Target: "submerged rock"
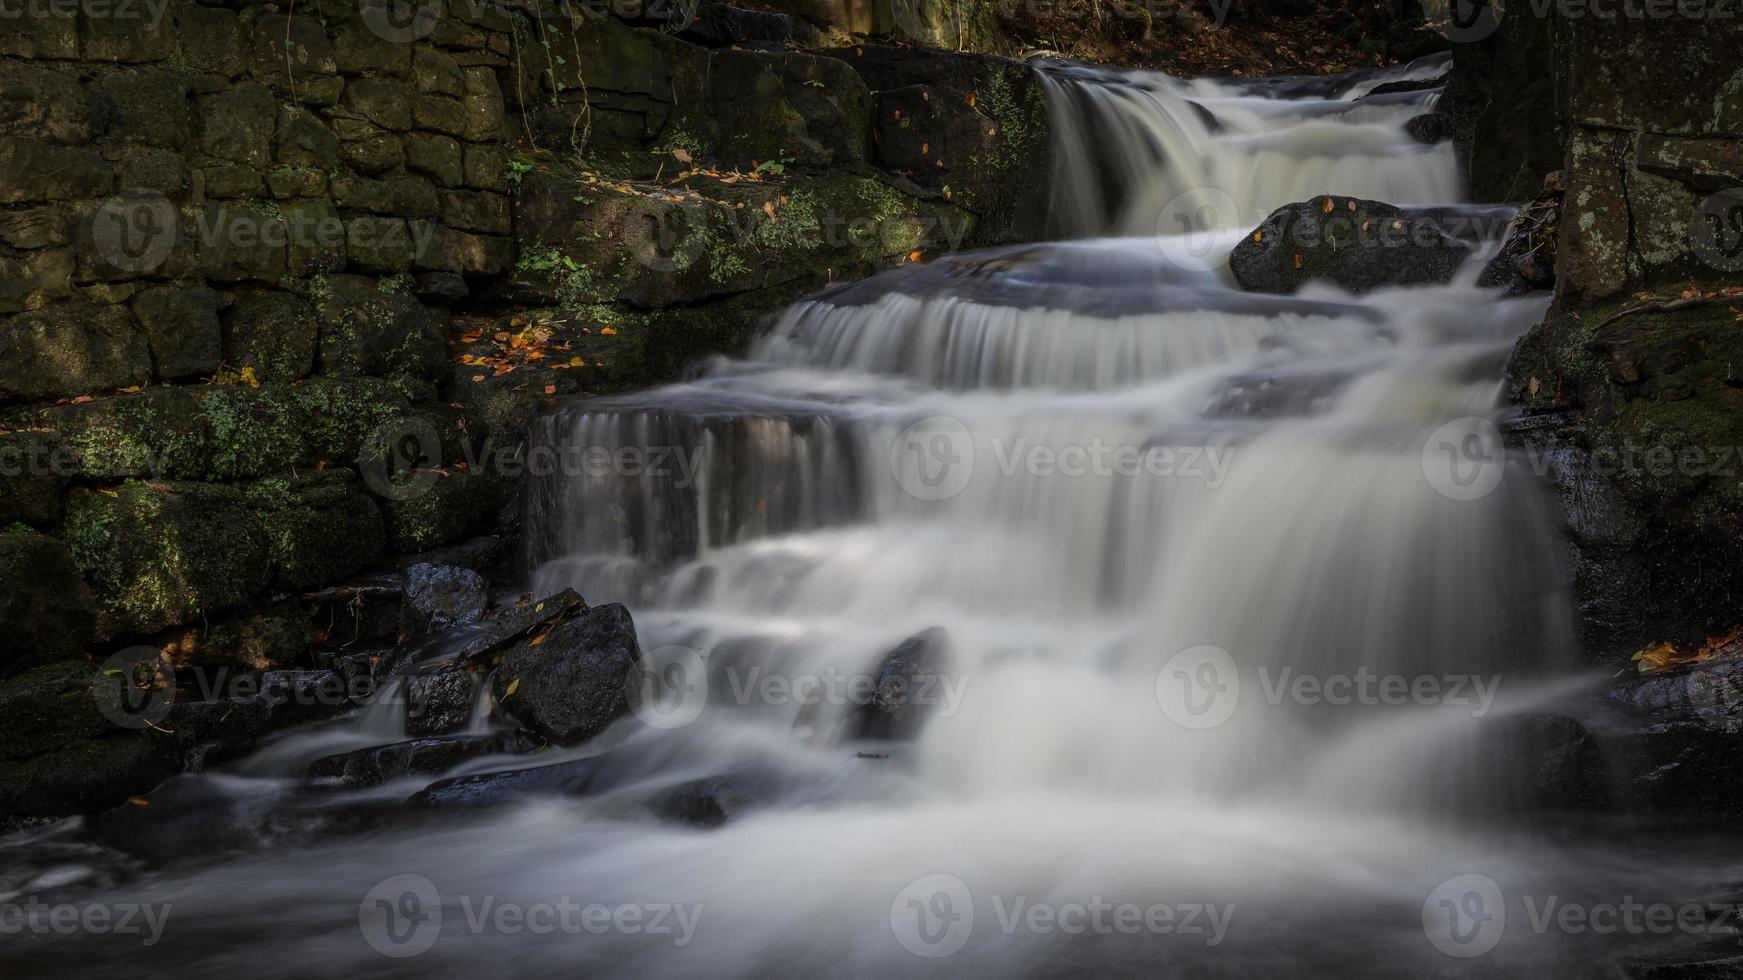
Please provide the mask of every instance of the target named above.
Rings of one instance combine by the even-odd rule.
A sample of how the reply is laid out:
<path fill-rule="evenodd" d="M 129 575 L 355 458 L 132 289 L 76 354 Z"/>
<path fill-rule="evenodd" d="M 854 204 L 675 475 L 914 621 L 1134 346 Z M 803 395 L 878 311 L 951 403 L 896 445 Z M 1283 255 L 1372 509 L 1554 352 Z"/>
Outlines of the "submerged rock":
<path fill-rule="evenodd" d="M 710 828 L 722 826 L 742 807 L 744 800 L 742 789 L 732 774 L 685 782 L 662 792 L 648 801 L 647 807 L 650 812 L 661 818 L 697 827 Z"/>
<path fill-rule="evenodd" d="M 1405 123 L 1405 129 L 1413 139 L 1425 144 L 1435 144 L 1451 139 L 1451 118 L 1448 114 L 1440 112 L 1431 112 L 1413 117 Z"/>
<path fill-rule="evenodd" d="M 1236 246 L 1230 257 L 1230 270 L 1244 289 L 1268 293 L 1293 293 L 1312 280 L 1324 280 L 1356 293 L 1387 286 L 1447 283 L 1482 237 L 1480 222 L 1460 228 L 1458 209 L 1406 209 L 1375 201 L 1329 196 L 1281 207 Z"/>
<path fill-rule="evenodd" d="M 557 745 L 576 745 L 602 732 L 612 721 L 629 713 L 631 676 L 642 658 L 630 612 L 618 603 L 591 608 L 543 633 L 527 637 L 504 655 L 493 680 L 493 694 L 507 712 L 532 731 Z"/>
<path fill-rule="evenodd" d="M 603 770 L 600 759 L 588 758 L 549 765 L 456 777 L 439 781 L 411 797 L 408 802 L 415 806 L 436 808 L 497 806 L 512 803 L 534 796 L 583 796 L 599 787 Z"/>
<path fill-rule="evenodd" d="M 471 759 L 512 751 L 512 740 L 502 735 L 467 735 L 416 739 L 326 757 L 310 765 L 306 777 L 312 781 L 333 780 L 350 787 L 369 787 L 407 776 L 435 776 Z"/>
<path fill-rule="evenodd" d="M 905 741 L 917 737 L 942 702 L 949 659 L 947 636 L 941 628 L 934 627 L 907 639 L 888 654 L 879 666 L 872 695 L 865 703 L 856 707 L 849 726 L 850 738 Z"/>

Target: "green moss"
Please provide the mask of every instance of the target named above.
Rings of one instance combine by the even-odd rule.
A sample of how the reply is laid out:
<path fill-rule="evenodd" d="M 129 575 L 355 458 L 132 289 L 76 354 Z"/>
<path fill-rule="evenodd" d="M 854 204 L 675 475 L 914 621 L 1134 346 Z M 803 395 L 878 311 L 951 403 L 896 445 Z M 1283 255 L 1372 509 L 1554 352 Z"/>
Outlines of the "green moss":
<path fill-rule="evenodd" d="M 291 479 L 281 478 L 259 481 L 242 489 L 243 499 L 252 512 L 265 544 L 274 587 L 290 591 L 305 591 L 348 576 L 368 567 L 383 551 L 384 535 L 380 512 L 369 498 L 343 474 L 331 471 Z"/>
<path fill-rule="evenodd" d="M 308 443 L 310 460 L 350 466 L 359 457 L 365 439 L 378 427 L 411 414 L 411 402 L 391 381 L 373 378 L 319 377 L 290 390 L 301 410 L 303 431 Z"/>
<path fill-rule="evenodd" d="M 409 492 L 401 499 L 381 500 L 390 549 L 400 553 L 414 553 L 457 541 L 484 532 L 494 525 L 495 516 L 503 501 L 501 483 L 493 475 L 457 472 L 447 477 L 436 479 L 420 492 Z"/>
<path fill-rule="evenodd" d="M 1002 170 L 1026 162 L 1036 150 L 1038 141 L 1046 137 L 1046 106 L 1037 86 L 1031 84 L 1021 85 L 1011 79 L 1010 69 L 993 73 L 986 88 L 981 94 L 987 113 L 996 123 L 995 148 L 988 162 Z"/>
<path fill-rule="evenodd" d="M 222 480 L 251 477 L 290 469 L 308 458 L 308 448 L 303 433 L 303 419 L 289 387 L 272 385 L 256 389 L 241 387 L 215 387 L 208 392 L 202 404 L 202 415 L 209 425 L 212 436 L 212 453 L 207 473 L 209 478 Z"/>
<path fill-rule="evenodd" d="M 69 498 L 66 518 L 59 532 L 104 614 L 98 632 L 103 636 L 147 633 L 190 620 L 202 614 L 240 604 L 264 588 L 268 579 L 267 550 L 238 489 L 222 485 L 184 483 L 175 485 L 128 483 L 113 491 L 77 491 Z"/>
<path fill-rule="evenodd" d="M 197 396 L 188 390 L 166 388 L 52 409 L 45 413 L 44 423 L 57 432 L 65 445 L 79 455 L 81 473 L 95 477 L 156 476 L 200 476 L 210 463 L 212 432 L 200 414 Z"/>

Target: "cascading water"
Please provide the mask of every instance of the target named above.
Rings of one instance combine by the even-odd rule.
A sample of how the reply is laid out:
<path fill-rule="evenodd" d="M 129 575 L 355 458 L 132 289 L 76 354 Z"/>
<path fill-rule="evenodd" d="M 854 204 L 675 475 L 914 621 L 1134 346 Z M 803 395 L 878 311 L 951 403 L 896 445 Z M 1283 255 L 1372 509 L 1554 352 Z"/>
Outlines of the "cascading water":
<path fill-rule="evenodd" d="M 1424 923 L 1443 882 L 1481 874 L 1509 894 L 1651 898 L 1666 886 L 1578 840 L 1555 847 L 1500 828 L 1522 780 L 1484 728 L 1567 690 L 1567 613 L 1556 535 L 1528 470 L 1485 441 L 1507 350 L 1545 305 L 1475 288 L 1475 268 L 1450 286 L 1270 298 L 1236 291 L 1225 268 L 1229 248 L 1274 206 L 1327 193 L 1426 205 L 1460 197 L 1451 148 L 1416 144 L 1401 128 L 1435 93 L 1366 94 L 1381 83 L 1434 75 L 1433 64 L 1359 77 L 1236 85 L 1054 65 L 1044 68 L 1060 147 L 1056 213 L 1069 242 L 949 257 L 825 292 L 786 311 L 752 356 L 668 389 L 581 403 L 538 422 L 534 442 L 576 465 L 534 487 L 528 523 L 538 593 L 564 588 L 633 608 L 647 659 L 679 674 L 674 701 L 625 720 L 596 744 L 536 762 L 609 753 L 612 786 L 600 799 L 536 805 L 155 879 L 147 890 L 202 924 L 176 951 L 196 975 L 302 976 L 317 967 L 402 976 L 647 974 L 660 976 L 1064 974 L 1121 971 L 1253 976 L 1457 972 Z M 866 676 L 904 638 L 939 627 L 951 666 L 912 745 L 878 747 L 839 738 L 852 705 L 828 696 L 827 678 Z M 554 900 L 699 909 L 692 935 L 625 929 L 543 935 L 468 926 L 458 897 L 533 905 Z M 377 881 L 402 872 L 426 875 L 445 896 L 442 944 L 412 960 L 383 959 L 357 940 L 358 901 Z M 624 815 L 623 798 L 720 773 L 757 775 L 768 790 L 725 827 L 706 832 Z M 1551 963 L 1608 963 L 1620 948 L 1516 924 L 1481 965 L 1513 975 Z M 1289 686 L 1365 676 L 1440 692 L 1331 708 Z M 814 705 L 769 682 L 825 684 Z M 1478 466 L 1483 494 L 1448 463 Z"/>

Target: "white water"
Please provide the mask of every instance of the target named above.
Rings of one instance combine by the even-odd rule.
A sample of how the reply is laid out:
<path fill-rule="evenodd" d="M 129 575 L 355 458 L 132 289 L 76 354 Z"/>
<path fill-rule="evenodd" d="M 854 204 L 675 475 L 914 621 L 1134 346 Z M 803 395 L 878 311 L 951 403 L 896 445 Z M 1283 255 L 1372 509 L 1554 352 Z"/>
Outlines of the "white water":
<path fill-rule="evenodd" d="M 1483 721 L 1532 710 L 1567 690 L 1567 613 L 1557 541 L 1530 473 L 1513 465 L 1491 494 L 1465 501 L 1436 488 L 1434 432 L 1446 422 L 1495 414 L 1503 359 L 1544 303 L 1501 300 L 1469 284 L 1281 299 L 1237 294 L 1221 265 L 1234 240 L 1275 205 L 1327 193 L 1423 204 L 1460 198 L 1450 149 L 1413 145 L 1400 128 L 1424 100 L 1350 104 L 1373 80 L 1294 100 L 1141 74 L 1050 79 L 1065 164 L 1056 207 L 1064 227 L 1088 240 L 945 259 L 819 296 L 786 312 L 753 357 L 674 388 L 580 405 L 541 421 L 536 437 L 549 446 L 659 452 L 661 472 L 576 472 L 535 488 L 536 587 L 631 605 L 650 661 L 689 673 L 688 724 L 656 711 L 626 720 L 592 746 L 527 760 L 546 764 L 608 751 L 616 782 L 600 799 L 545 802 L 159 878 L 119 895 L 185 908 L 192 932 L 173 952 L 188 976 L 305 976 L 320 969 L 390 976 L 1060 975 L 1091 971 L 1202 975 L 1438 975 L 1466 965 L 1437 951 L 1423 930 L 1423 905 L 1446 878 L 1483 873 L 1509 894 L 1649 898 L 1662 881 L 1594 844 L 1557 847 L 1492 829 L 1515 797 L 1517 774 L 1478 738 Z M 759 682 L 871 673 L 896 643 L 930 626 L 948 632 L 954 687 L 912 746 L 851 745 L 833 737 L 846 707 L 807 710 Z M 700 905 L 692 940 L 628 932 L 541 935 L 467 926 L 466 910 L 493 901 Z M 1063 933 L 1000 921 L 1017 899 L 1033 904 L 1218 905 L 1232 912 L 1220 941 L 1169 931 Z M 445 921 L 434 949 L 410 960 L 384 959 L 360 940 L 357 905 L 376 882 L 402 872 L 427 876 L 442 892 Z M 1267 696 L 1287 670 L 1326 680 L 1359 673 L 1499 683 L 1495 701 L 1330 708 Z M 655 822 L 633 804 L 657 788 L 724 773 L 778 772 L 778 786 L 712 832 Z M 1517 927 L 1477 967 L 1505 974 L 1605 961 L 1615 948 Z M 950 956 L 918 957 L 910 898 L 936 909 L 935 875 L 949 875 L 970 893 L 975 926 Z M 1098 446 L 1171 450 L 1166 472 L 1066 475 L 1037 460 Z M 1221 724 L 1205 729 L 1181 701 L 1208 695 L 1188 683 L 1227 663 L 1241 685 Z M 367 721 L 341 738 L 380 739 Z M 1193 659 L 1208 644 L 1228 660 Z"/>

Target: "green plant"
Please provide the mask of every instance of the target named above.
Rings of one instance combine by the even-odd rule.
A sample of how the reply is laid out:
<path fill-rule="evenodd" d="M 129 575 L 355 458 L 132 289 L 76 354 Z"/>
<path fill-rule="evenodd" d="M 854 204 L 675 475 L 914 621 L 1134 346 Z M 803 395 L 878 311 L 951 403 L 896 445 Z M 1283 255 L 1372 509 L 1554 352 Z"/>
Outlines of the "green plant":
<path fill-rule="evenodd" d="M 759 163 L 755 168 L 754 172 L 758 174 L 767 174 L 780 175 L 784 174 L 787 166 L 795 162 L 793 157 L 782 155 L 776 159 Z"/>
<path fill-rule="evenodd" d="M 519 186 L 525 174 L 535 169 L 536 164 L 532 161 L 524 158 L 515 158 L 508 161 L 507 167 L 503 175 L 504 180 L 509 184 Z"/>

